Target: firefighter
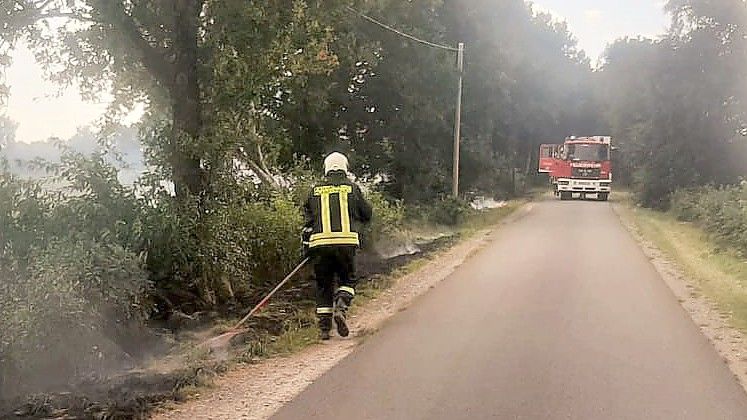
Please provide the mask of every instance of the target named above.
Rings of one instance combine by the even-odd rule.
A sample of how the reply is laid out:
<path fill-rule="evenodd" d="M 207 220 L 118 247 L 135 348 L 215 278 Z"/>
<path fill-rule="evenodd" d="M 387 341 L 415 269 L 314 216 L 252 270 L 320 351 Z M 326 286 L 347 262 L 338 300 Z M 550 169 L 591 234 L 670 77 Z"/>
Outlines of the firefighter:
<path fill-rule="evenodd" d="M 336 152 L 326 157 L 324 163 L 325 178 L 321 184 L 312 188 L 304 206 L 305 224 L 303 236 L 305 254 L 312 259 L 317 289 L 317 306 L 316 311 L 322 340 L 329 340 L 333 319 L 336 325 L 338 334 L 343 337 L 348 336 L 349 330 L 346 321 L 347 311 L 355 295 L 356 278 L 355 273 L 355 253 L 360 244 L 360 226 L 370 222 L 372 215 L 372 208 L 364 198 L 360 190 L 348 177 L 348 160 L 343 154 Z M 338 279 L 338 287 L 335 291 L 335 275 Z"/>

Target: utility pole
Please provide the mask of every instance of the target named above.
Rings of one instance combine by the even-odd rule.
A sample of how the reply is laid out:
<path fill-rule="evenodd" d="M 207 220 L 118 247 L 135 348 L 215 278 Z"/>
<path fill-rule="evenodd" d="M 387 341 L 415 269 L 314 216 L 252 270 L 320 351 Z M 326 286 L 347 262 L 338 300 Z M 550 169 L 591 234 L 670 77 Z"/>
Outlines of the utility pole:
<path fill-rule="evenodd" d="M 459 198 L 459 172 L 460 150 L 461 108 L 462 99 L 463 77 L 464 55 L 464 43 L 459 43 L 458 46 L 457 56 L 458 76 L 458 89 L 455 116 L 454 139 L 453 162 L 453 194 L 454 198 Z"/>
<path fill-rule="evenodd" d="M 455 116 L 454 139 L 453 162 L 453 196 L 458 199 L 459 193 L 459 181 L 460 139 L 461 117 L 462 94 L 464 62 L 464 43 L 459 43 L 457 48 L 450 46 L 427 41 L 396 29 L 358 11 L 347 5 L 348 11 L 357 15 L 363 19 L 382 28 L 422 45 L 443 50 L 457 53 L 458 81 L 458 90 Z"/>

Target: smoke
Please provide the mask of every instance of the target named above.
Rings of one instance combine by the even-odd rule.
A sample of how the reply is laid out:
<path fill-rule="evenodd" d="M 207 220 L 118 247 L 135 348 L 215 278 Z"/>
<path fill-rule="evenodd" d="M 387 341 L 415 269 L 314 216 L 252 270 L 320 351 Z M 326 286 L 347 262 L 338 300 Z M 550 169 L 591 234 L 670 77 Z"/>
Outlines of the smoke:
<path fill-rule="evenodd" d="M 20 246 L 23 233 L 8 229 L 9 240 L 0 256 L 0 337 L 0 398 L 7 399 L 27 394 L 68 389 L 84 381 L 96 380 L 137 366 L 151 354 L 163 350 L 162 340 L 144 325 L 146 303 L 141 301 L 147 289 L 147 277 L 137 256 L 115 245 L 77 238 L 50 241 L 40 248 L 24 252 Z"/>
<path fill-rule="evenodd" d="M 3 333 L 0 360 L 0 400 L 7 400 L 38 393 L 68 391 L 73 390 L 85 383 L 106 381 L 108 377 L 140 367 L 151 357 L 165 352 L 168 346 L 164 340 L 136 320 L 124 321 L 101 317 L 93 322 L 77 319 L 73 316 L 57 316 L 52 312 L 30 313 L 25 309 L 34 306 L 24 301 L 26 308 L 13 308 L 19 316 L 26 317 L 31 322 L 27 324 L 18 317 L 12 320 L 4 319 L 0 322 Z M 99 317 L 90 313 L 85 316 Z M 4 310 L 2 316 L 8 316 Z"/>

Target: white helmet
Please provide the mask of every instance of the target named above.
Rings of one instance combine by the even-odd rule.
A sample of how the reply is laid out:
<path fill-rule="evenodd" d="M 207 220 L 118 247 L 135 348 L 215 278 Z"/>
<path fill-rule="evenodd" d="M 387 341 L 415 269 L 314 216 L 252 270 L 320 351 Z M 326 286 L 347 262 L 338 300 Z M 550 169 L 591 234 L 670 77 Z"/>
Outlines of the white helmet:
<path fill-rule="evenodd" d="M 338 152 L 334 152 L 327 156 L 324 161 L 325 175 L 326 175 L 333 171 L 342 171 L 346 173 L 348 172 L 348 160 L 346 156 Z"/>

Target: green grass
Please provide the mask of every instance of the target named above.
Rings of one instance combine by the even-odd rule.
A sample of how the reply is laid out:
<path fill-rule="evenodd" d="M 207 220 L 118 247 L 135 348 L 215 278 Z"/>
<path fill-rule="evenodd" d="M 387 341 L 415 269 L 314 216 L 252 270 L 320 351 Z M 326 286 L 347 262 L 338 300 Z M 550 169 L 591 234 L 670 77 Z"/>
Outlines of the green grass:
<path fill-rule="evenodd" d="M 623 217 L 630 217 L 638 227 L 642 235 L 653 243 L 683 269 L 689 283 L 715 304 L 721 313 L 729 316 L 732 325 L 743 332 L 747 332 L 747 263 L 735 250 L 722 247 L 713 242 L 704 231 L 689 223 L 679 222 L 670 214 L 626 206 L 623 212 Z"/>
<path fill-rule="evenodd" d="M 250 346 L 250 351 L 254 357 L 271 357 L 281 355 L 289 355 L 299 351 L 314 343 L 318 342 L 318 333 L 314 327 L 315 319 L 312 310 L 307 310 L 302 312 L 292 320 L 283 333 L 279 336 L 266 338 L 263 342 L 264 345 L 260 348 Z"/>
<path fill-rule="evenodd" d="M 486 210 L 470 216 L 458 228 L 458 233 L 465 235 L 481 230 L 496 226 L 508 216 L 513 213 L 527 202 L 527 200 L 513 200 L 508 202 L 506 206 L 499 208 Z"/>

